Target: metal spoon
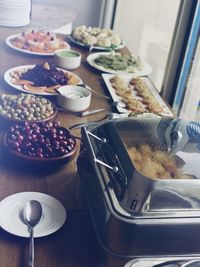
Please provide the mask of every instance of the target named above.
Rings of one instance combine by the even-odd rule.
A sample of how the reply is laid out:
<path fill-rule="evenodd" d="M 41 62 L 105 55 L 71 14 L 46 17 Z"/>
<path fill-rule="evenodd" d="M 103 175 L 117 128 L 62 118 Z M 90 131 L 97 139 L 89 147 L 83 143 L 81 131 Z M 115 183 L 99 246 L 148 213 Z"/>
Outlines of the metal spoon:
<path fill-rule="evenodd" d="M 34 227 L 37 225 L 41 218 L 42 214 L 42 207 L 40 203 L 38 201 L 34 200 L 29 200 L 25 205 L 23 209 L 23 216 L 25 224 L 28 226 L 28 230 L 30 234 L 29 250 L 28 263 L 28 267 L 34 267 Z"/>
<path fill-rule="evenodd" d="M 91 53 L 94 48 L 93 44 L 92 46 L 91 44 L 89 47 L 89 53 Z"/>
<path fill-rule="evenodd" d="M 79 113 L 80 116 L 86 116 L 92 114 L 98 113 L 99 112 L 108 110 L 112 107 L 118 107 L 125 108 L 126 105 L 124 105 L 126 104 L 120 101 L 114 101 L 110 106 L 106 108 L 96 109 L 86 111 L 82 112 Z M 127 113 L 127 110 L 124 111 Z"/>
<path fill-rule="evenodd" d="M 108 113 L 110 114 L 106 114 L 106 116 L 103 116 L 105 117 L 99 119 L 99 120 L 92 121 L 84 123 L 75 124 L 69 127 L 70 131 L 72 129 L 77 129 L 82 127 L 87 126 L 101 122 L 107 119 L 110 120 L 119 118 L 124 117 L 128 117 L 128 113 L 124 114 L 112 113 Z"/>

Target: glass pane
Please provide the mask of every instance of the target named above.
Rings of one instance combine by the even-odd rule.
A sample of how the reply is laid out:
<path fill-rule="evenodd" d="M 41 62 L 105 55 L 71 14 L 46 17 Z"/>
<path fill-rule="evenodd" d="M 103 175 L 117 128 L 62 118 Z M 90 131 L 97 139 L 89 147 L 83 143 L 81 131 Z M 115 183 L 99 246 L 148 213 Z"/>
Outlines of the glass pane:
<path fill-rule="evenodd" d="M 149 63 L 152 67 L 152 72 L 149 76 L 160 92 L 162 83 L 171 42 L 175 24 L 180 2 L 180 0 L 148 0 L 150 1 L 142 0 L 118 0 L 117 3 L 116 12 L 114 22 L 114 30 L 120 34 L 125 41 L 130 51 L 139 56 Z"/>
<path fill-rule="evenodd" d="M 184 99 L 182 107 L 179 112 L 179 116 L 184 119 L 191 120 L 195 120 L 199 122 L 200 122 L 200 108 L 199 104 L 200 96 L 200 75 L 199 77 L 200 69 L 200 41 L 199 39 L 195 55 L 194 56 L 193 62 L 191 70 L 186 87 L 186 89 Z"/>

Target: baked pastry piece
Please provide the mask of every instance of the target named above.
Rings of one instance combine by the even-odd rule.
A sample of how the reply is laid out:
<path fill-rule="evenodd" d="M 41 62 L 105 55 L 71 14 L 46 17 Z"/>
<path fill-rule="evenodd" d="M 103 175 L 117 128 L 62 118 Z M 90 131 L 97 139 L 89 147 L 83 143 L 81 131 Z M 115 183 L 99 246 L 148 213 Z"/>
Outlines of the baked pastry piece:
<path fill-rule="evenodd" d="M 134 78 L 130 80 L 130 85 L 132 85 L 137 93 L 137 95 L 141 97 L 143 99 L 141 100 L 146 106 L 146 110 L 150 112 L 156 113 L 160 113 L 163 111 L 163 107 L 162 106 L 159 102 L 153 95 L 149 89 L 145 81 L 140 78 Z"/>

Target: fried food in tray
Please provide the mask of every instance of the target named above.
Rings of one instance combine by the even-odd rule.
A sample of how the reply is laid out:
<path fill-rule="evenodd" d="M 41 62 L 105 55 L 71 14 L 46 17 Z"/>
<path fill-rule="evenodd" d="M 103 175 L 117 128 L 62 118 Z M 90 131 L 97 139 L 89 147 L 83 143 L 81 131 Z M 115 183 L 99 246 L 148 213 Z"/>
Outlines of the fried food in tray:
<path fill-rule="evenodd" d="M 189 179 L 193 177 L 191 176 L 183 173 L 182 167 L 185 163 L 179 159 L 175 154 L 170 154 L 157 148 L 153 148 L 146 144 L 142 144 L 140 145 L 127 148 L 127 151 L 136 169 L 144 175 L 151 178 L 155 179 Z"/>
<path fill-rule="evenodd" d="M 142 78 L 136 77 L 138 78 L 132 78 L 127 84 L 127 82 L 123 77 L 115 75 L 115 76 L 110 79 L 110 82 L 116 93 L 121 98 L 124 103 L 126 103 L 127 109 L 133 112 L 149 112 L 156 113 L 160 114 L 163 110 L 163 107 L 155 97 L 150 90 L 150 89 L 146 83 Z"/>
<path fill-rule="evenodd" d="M 136 90 L 138 96 L 142 97 L 143 101 L 144 104 L 147 105 L 148 110 L 157 113 L 162 112 L 162 106 L 158 102 L 150 91 L 149 88 L 145 82 L 141 79 L 137 78 L 132 78 L 129 84 L 134 86 L 134 90 Z"/>
<path fill-rule="evenodd" d="M 71 73 L 62 70 L 57 68 L 54 65 L 47 63 L 43 64 L 38 64 L 33 67 L 34 68 L 23 69 L 25 68 L 15 70 L 10 73 L 11 78 L 11 82 L 16 85 L 20 85 L 26 90 L 33 93 L 38 93 L 45 92 L 55 94 L 57 93 L 56 89 L 63 85 L 76 85 L 80 82 L 79 81 L 77 77 Z"/>

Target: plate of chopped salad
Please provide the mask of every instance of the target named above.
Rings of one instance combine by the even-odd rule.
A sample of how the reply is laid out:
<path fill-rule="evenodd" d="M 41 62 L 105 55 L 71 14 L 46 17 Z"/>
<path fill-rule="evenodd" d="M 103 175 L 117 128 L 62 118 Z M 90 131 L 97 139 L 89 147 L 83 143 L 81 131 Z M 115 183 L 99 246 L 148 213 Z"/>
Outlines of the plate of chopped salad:
<path fill-rule="evenodd" d="M 120 53 L 112 52 L 96 52 L 98 53 L 93 53 L 88 56 L 87 59 L 88 64 L 98 70 L 112 74 L 124 74 L 128 73 L 132 74 L 136 76 L 145 76 L 149 75 L 152 71 L 152 69 L 150 65 L 145 61 L 138 57 L 132 54 L 126 54 L 124 55 Z"/>

